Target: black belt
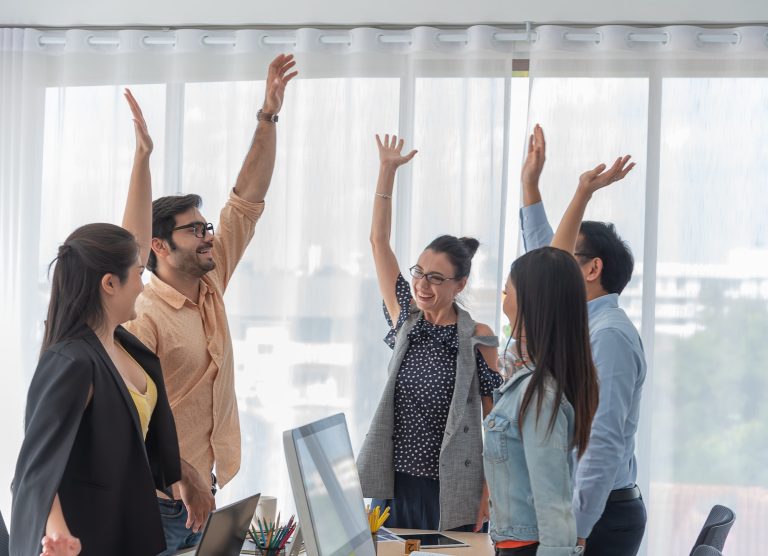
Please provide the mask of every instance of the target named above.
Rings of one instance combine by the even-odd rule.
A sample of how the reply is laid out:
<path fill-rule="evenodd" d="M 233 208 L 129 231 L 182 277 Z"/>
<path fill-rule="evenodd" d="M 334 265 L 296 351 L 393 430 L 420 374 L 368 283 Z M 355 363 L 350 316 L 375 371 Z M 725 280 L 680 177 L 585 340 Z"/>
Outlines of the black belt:
<path fill-rule="evenodd" d="M 629 488 L 619 489 L 611 491 L 608 498 L 608 502 L 616 502 L 629 501 L 641 498 L 641 493 L 639 487 L 635 485 Z"/>

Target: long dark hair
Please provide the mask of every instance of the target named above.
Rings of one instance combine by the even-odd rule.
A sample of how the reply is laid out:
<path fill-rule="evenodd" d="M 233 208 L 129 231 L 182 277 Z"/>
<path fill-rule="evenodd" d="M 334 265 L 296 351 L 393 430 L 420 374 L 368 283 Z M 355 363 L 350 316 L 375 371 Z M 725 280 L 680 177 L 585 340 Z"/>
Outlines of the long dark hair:
<path fill-rule="evenodd" d="M 123 284 L 127 278 L 129 270 L 137 262 L 138 246 L 133 235 L 119 226 L 103 223 L 96 223 L 83 226 L 74 231 L 59 248 L 57 256 L 48 268 L 54 265 L 51 293 L 41 353 L 54 344 L 72 337 L 86 325 L 97 328 L 103 323 L 104 313 L 100 295 L 100 281 L 105 274 L 113 273 Z"/>
<path fill-rule="evenodd" d="M 517 309 L 517 322 L 515 337 L 519 346 L 524 329 L 527 355 L 535 369 L 521 404 L 519 418 L 521 423 L 535 396 L 537 401 L 537 423 L 545 392 L 545 381 L 549 376 L 555 381 L 555 401 L 548 425 L 548 434 L 553 430 L 558 409 L 563 396 L 571 403 L 575 414 L 574 446 L 581 458 L 587 446 L 592 422 L 598 403 L 598 382 L 590 346 L 585 282 L 574 257 L 565 251 L 551 247 L 544 247 L 529 252 L 515 261 L 511 267 L 510 279 L 516 291 Z"/>

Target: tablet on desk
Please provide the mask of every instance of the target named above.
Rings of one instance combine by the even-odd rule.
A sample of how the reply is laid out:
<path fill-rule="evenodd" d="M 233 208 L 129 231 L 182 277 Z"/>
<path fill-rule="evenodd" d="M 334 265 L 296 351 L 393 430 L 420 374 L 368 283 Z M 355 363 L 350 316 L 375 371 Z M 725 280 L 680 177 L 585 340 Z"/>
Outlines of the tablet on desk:
<path fill-rule="evenodd" d="M 421 543 L 421 548 L 442 548 L 465 547 L 469 546 L 468 544 L 456 539 L 440 533 L 415 533 L 413 534 L 398 534 L 397 536 L 404 540 L 419 540 Z"/>

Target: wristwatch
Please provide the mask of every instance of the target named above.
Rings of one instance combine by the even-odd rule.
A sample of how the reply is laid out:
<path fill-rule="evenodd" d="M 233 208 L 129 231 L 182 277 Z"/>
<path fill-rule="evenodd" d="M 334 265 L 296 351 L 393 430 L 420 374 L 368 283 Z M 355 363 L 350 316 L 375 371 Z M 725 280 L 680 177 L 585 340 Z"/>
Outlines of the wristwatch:
<path fill-rule="evenodd" d="M 278 115 L 264 112 L 261 108 L 257 113 L 257 121 L 268 121 L 272 123 L 278 123 Z"/>

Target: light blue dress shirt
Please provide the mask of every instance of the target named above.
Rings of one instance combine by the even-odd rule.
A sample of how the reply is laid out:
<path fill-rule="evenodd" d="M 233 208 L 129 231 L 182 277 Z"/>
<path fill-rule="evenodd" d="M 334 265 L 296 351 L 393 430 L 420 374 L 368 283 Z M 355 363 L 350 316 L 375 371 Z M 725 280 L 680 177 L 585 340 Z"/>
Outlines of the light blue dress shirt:
<path fill-rule="evenodd" d="M 576 467 L 573 507 L 578 537 L 587 538 L 603 512 L 611 490 L 632 487 L 636 481 L 635 436 L 638 426 L 641 394 L 647 368 L 642 344 L 639 334 L 626 314 L 618 305 L 618 294 L 608 294 L 588 302 L 590 337 L 593 357 L 598 376 L 600 401 L 593 422 L 588 448 Z M 520 219 L 525 251 L 549 245 L 554 235 L 541 202 L 521 209 Z"/>

